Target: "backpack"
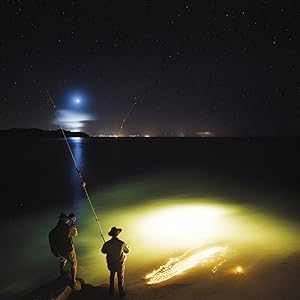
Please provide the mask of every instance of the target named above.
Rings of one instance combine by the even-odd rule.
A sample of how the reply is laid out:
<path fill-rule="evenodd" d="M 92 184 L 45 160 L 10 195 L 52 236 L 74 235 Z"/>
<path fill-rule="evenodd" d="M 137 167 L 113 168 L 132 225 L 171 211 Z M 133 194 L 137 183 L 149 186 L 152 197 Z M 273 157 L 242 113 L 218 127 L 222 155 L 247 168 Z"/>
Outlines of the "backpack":
<path fill-rule="evenodd" d="M 58 231 L 57 227 L 55 227 L 49 232 L 48 236 L 50 249 L 53 254 L 57 257 L 59 256 L 58 251 L 59 246 L 58 235 Z"/>

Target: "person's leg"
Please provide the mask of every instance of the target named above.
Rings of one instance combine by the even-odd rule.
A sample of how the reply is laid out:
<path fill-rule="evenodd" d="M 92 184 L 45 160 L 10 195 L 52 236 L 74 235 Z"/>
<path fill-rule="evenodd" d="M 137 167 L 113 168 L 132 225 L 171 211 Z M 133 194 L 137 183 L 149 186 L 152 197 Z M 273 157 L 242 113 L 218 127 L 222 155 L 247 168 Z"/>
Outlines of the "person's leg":
<path fill-rule="evenodd" d="M 61 256 L 58 257 L 60 269 L 60 276 L 63 277 L 66 275 L 66 269 L 67 259 L 65 257 Z"/>
<path fill-rule="evenodd" d="M 118 283 L 119 293 L 121 297 L 125 296 L 125 284 L 124 280 L 125 270 L 125 264 L 122 264 L 119 269 L 117 273 L 118 279 Z"/>
<path fill-rule="evenodd" d="M 115 272 L 116 274 L 115 270 L 111 270 L 110 273 L 110 282 L 109 293 L 112 294 L 114 293 L 114 284 Z"/>
<path fill-rule="evenodd" d="M 74 248 L 69 254 L 69 258 L 68 256 L 70 262 L 71 268 L 71 278 L 73 283 L 76 283 L 77 269 L 77 258 L 76 253 Z"/>

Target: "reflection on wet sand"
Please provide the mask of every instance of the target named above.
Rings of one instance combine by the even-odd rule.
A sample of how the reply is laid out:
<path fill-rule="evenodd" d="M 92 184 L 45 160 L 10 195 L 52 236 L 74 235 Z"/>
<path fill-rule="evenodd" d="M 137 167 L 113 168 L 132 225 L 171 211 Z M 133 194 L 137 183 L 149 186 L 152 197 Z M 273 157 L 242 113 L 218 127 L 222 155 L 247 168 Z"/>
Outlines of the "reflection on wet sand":
<path fill-rule="evenodd" d="M 223 258 L 225 254 L 226 247 L 222 247 L 213 247 L 206 249 L 202 250 L 196 249 L 187 251 L 182 255 L 174 258 L 170 258 L 168 262 L 152 272 L 146 275 L 145 279 L 148 279 L 147 284 L 156 284 L 167 280 L 172 278 L 197 265 L 205 263 L 211 260 L 211 261 L 218 262 L 216 266 L 212 269 L 217 270 L 217 265 L 219 265 L 219 260 Z"/>

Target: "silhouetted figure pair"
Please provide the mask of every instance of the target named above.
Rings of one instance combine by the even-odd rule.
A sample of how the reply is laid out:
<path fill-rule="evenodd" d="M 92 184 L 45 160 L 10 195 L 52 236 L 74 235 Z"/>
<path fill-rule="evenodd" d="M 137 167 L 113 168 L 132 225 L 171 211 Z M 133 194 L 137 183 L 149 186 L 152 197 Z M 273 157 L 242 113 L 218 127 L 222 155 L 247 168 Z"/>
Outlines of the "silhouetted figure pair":
<path fill-rule="evenodd" d="M 79 234 L 75 225 L 76 217 L 74 214 L 67 215 L 64 213 L 60 213 L 59 220 L 55 227 L 49 232 L 49 241 L 51 252 L 58 258 L 60 269 L 60 277 L 66 277 L 66 267 L 68 262 L 71 267 L 71 285 L 74 290 L 80 290 L 81 288 L 80 282 L 76 280 L 77 270 L 77 259 L 74 244 L 72 238 Z M 105 242 L 101 250 L 105 255 L 106 253 L 107 266 L 110 272 L 110 286 L 109 290 L 110 294 L 114 294 L 114 288 L 115 274 L 117 273 L 119 293 L 121 297 L 125 297 L 125 284 L 124 282 L 126 253 L 130 252 L 127 244 L 118 238 L 118 236 L 122 230 L 121 228 L 112 227 L 108 233 L 111 237 L 110 241 Z"/>

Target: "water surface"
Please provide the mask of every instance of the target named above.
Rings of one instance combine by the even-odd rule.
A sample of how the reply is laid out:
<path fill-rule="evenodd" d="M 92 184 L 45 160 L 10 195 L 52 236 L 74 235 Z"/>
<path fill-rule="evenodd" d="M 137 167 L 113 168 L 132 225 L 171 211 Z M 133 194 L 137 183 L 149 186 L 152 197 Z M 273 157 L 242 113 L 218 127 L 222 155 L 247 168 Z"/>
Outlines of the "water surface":
<path fill-rule="evenodd" d="M 190 249 L 220 246 L 229 248 L 227 260 L 233 262 L 241 255 L 245 268 L 262 258 L 275 259 L 299 251 L 299 190 L 297 173 L 299 168 L 299 141 L 286 139 L 180 139 L 70 139 L 70 144 L 79 167 L 87 183 L 88 190 L 106 238 L 110 227 L 117 226 L 124 228 L 120 238 L 126 240 L 131 249 L 127 264 L 127 284 L 132 287 L 146 284 L 144 276 L 156 268 L 166 263 L 170 257 L 175 257 Z M 1 235 L 5 246 L 1 250 L 3 261 L 3 274 L 0 289 L 3 294 L 11 294 L 36 287 L 56 277 L 59 268 L 49 250 L 47 236 L 50 229 L 54 226 L 61 211 L 74 212 L 78 215 L 78 227 L 80 234 L 76 239 L 80 276 L 93 285 L 107 284 L 107 273 L 104 256 L 99 252 L 102 242 L 92 211 L 80 186 L 77 174 L 65 143 L 62 139 L 54 140 L 4 140 L 1 147 L 2 167 L 1 181 L 2 185 Z M 249 262 L 244 258 L 254 253 L 254 257 Z M 222 267 L 229 270 L 231 266 L 229 262 Z"/>

